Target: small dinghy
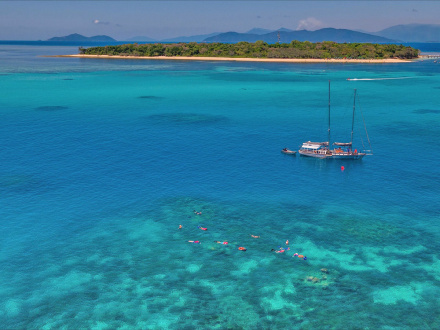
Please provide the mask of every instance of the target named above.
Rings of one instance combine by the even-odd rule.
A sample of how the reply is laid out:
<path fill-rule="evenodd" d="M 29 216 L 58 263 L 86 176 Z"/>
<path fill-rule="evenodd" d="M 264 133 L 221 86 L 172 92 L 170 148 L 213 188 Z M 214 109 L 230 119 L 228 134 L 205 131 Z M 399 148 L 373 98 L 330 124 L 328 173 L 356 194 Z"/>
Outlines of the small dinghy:
<path fill-rule="evenodd" d="M 286 148 L 285 148 L 281 150 L 282 153 L 290 155 L 295 155 L 296 153 L 296 151 L 293 151 Z"/>

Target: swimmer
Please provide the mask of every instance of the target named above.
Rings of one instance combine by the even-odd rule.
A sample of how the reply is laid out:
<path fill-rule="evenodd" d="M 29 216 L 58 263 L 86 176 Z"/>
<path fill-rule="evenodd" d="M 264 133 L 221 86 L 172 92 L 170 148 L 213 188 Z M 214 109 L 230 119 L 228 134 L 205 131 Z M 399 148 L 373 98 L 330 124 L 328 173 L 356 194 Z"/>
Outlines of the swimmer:
<path fill-rule="evenodd" d="M 216 243 L 227 245 L 228 243 L 228 242 L 214 241 Z"/>
<path fill-rule="evenodd" d="M 295 253 L 292 257 L 298 256 L 298 253 Z"/>
<path fill-rule="evenodd" d="M 280 249 L 274 252 L 279 253 L 284 253 L 286 251 L 290 250 L 290 247 L 286 248 L 288 249 L 281 247 L 278 248 Z"/>
<path fill-rule="evenodd" d="M 182 229 L 182 225 L 179 225 L 179 229 Z"/>
<path fill-rule="evenodd" d="M 198 244 L 200 244 L 200 241 L 189 241 L 187 242 Z"/>
<path fill-rule="evenodd" d="M 208 229 L 200 226 L 199 224 L 198 228 L 204 231 L 207 231 Z"/>
<path fill-rule="evenodd" d="M 260 236 L 252 235 L 253 234 L 249 235 L 253 238 L 260 238 Z"/>
<path fill-rule="evenodd" d="M 290 244 L 289 243 L 289 240 L 286 240 L 286 245 Z"/>
<path fill-rule="evenodd" d="M 308 257 L 304 256 L 303 260 L 307 260 L 307 258 Z"/>

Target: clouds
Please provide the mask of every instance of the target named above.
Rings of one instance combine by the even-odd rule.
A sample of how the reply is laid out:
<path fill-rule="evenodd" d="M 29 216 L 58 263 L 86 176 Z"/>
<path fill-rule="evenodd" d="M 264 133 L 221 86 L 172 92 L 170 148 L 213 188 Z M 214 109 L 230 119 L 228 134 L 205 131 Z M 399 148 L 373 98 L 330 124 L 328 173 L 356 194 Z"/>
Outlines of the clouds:
<path fill-rule="evenodd" d="M 114 24 L 110 22 L 102 21 L 98 20 L 100 19 L 95 19 L 93 22 L 94 24 L 99 25 L 110 25 L 118 27 L 122 27 L 121 26 L 120 24 Z"/>
<path fill-rule="evenodd" d="M 296 29 L 297 30 L 307 30 L 311 31 L 319 29 L 323 27 L 323 23 L 317 19 L 313 17 L 310 17 L 299 21 L 298 25 Z"/>
<path fill-rule="evenodd" d="M 95 24 L 104 25 L 108 25 L 111 23 L 109 22 L 103 22 L 97 19 L 96 19 L 92 22 Z"/>

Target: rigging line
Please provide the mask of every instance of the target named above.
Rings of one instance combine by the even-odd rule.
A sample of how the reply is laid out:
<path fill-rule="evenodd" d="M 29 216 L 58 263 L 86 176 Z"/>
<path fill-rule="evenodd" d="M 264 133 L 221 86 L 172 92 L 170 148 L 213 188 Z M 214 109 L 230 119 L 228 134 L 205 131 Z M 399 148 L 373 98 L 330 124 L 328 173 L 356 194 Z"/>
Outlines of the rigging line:
<path fill-rule="evenodd" d="M 361 133 L 360 132 L 358 133 L 360 138 L 363 149 L 364 151 L 366 149 L 365 146 L 363 138 Z"/>
<path fill-rule="evenodd" d="M 367 140 L 369 144 L 371 151 L 372 149 L 371 144 L 368 133 L 366 126 L 365 121 L 362 110 L 361 104 L 359 98 L 359 96 L 357 96 L 358 100 L 359 107 L 363 122 L 364 127 L 366 134 Z"/>

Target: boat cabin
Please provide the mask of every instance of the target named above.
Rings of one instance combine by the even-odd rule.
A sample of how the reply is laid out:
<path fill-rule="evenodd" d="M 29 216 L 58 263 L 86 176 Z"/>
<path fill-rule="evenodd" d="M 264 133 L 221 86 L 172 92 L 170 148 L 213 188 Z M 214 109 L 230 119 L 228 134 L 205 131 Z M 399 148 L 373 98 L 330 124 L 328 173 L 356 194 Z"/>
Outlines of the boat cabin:
<path fill-rule="evenodd" d="M 331 154 L 331 152 L 328 147 L 329 143 L 327 142 L 313 142 L 310 141 L 303 143 L 299 151 L 301 153 L 299 154 L 308 155 L 313 155 L 317 157 L 326 157 L 326 156 Z"/>

